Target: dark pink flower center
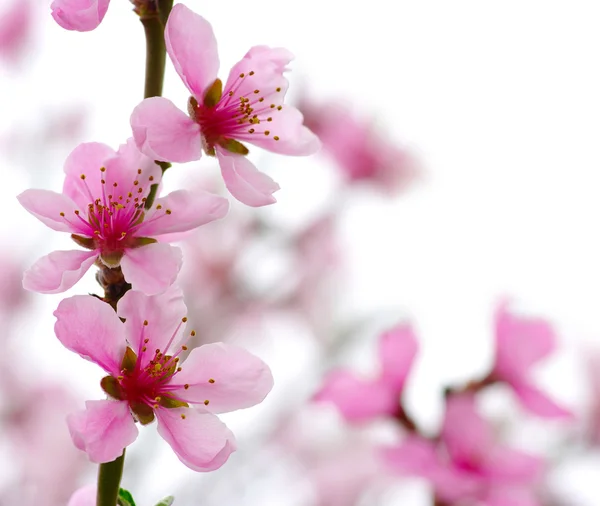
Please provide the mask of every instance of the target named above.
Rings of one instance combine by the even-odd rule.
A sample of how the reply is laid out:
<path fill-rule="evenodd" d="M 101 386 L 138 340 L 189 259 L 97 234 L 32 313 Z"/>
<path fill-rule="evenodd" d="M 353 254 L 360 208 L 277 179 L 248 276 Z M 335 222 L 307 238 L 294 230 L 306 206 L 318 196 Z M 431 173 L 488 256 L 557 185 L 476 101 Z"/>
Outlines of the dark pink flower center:
<path fill-rule="evenodd" d="M 109 266 L 117 266 L 121 257 L 126 249 L 142 246 L 151 242 L 156 242 L 152 239 L 136 237 L 136 233 L 144 221 L 146 212 L 145 207 L 146 199 L 154 180 L 154 176 L 149 176 L 146 187 L 140 182 L 139 177 L 143 172 L 139 168 L 137 172 L 138 176 L 128 188 L 120 188 L 118 183 L 107 184 L 105 177 L 106 170 L 103 166 L 100 170 L 101 196 L 94 196 L 87 182 L 87 177 L 84 173 L 80 177 L 90 202 L 87 207 L 86 216 L 81 210 L 75 210 L 75 220 L 71 221 L 61 212 L 61 216 L 76 230 L 82 234 L 71 236 L 77 243 L 86 248 L 99 251 L 102 259 Z M 153 215 L 151 222 L 172 212 L 167 209 L 162 213 Z M 156 209 L 161 210 L 162 206 L 157 204 Z"/>
<path fill-rule="evenodd" d="M 247 91 L 250 84 L 246 81 L 251 80 L 256 75 L 253 70 L 247 73 L 242 73 L 221 93 L 220 89 L 214 92 L 215 84 L 206 93 L 203 102 L 199 102 L 191 96 L 188 106 L 190 117 L 200 125 L 205 150 L 209 154 L 214 154 L 215 145 L 224 145 L 224 140 L 229 139 L 246 140 L 251 142 L 253 136 L 264 135 L 277 141 L 281 138 L 270 128 L 273 116 L 283 108 L 281 97 L 277 96 L 282 90 L 281 86 L 270 90 L 262 90 L 250 87 L 250 91 L 240 92 L 240 87 Z"/>

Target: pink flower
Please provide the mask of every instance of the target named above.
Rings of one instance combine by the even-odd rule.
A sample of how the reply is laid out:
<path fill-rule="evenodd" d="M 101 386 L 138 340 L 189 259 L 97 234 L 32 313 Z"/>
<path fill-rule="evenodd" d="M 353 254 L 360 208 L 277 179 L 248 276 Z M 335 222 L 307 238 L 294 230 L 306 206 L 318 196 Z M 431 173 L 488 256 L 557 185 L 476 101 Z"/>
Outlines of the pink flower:
<path fill-rule="evenodd" d="M 381 368 L 379 376 L 373 379 L 364 379 L 356 376 L 353 372 L 342 370 L 333 372 L 326 378 L 324 386 L 313 398 L 317 401 L 325 401 L 334 403 L 348 421 L 359 422 L 386 415 L 395 416 L 400 410 L 400 398 L 404 385 L 417 351 L 417 342 L 411 328 L 406 326 L 399 326 L 381 335 L 379 348 Z"/>
<path fill-rule="evenodd" d="M 551 326 L 547 322 L 537 319 L 528 319 L 515 316 L 508 312 L 506 302 L 499 306 L 496 316 L 496 359 L 492 375 L 494 379 L 504 381 L 510 385 L 521 403 L 527 410 L 539 416 L 549 418 L 568 418 L 572 416 L 570 412 L 557 404 L 543 392 L 534 385 L 530 377 L 533 366 L 542 359 L 554 351 L 556 344 L 556 336 Z"/>
<path fill-rule="evenodd" d="M 319 148 L 319 141 L 303 124 L 303 116 L 296 108 L 283 104 L 289 81 L 282 74 L 293 57 L 286 49 L 255 46 L 232 68 L 224 88 L 217 76 L 219 65 L 216 42 L 210 23 L 181 4 L 172 9 L 165 31 L 167 51 L 178 73 L 191 93 L 188 105 L 189 117 L 167 99 L 158 97 L 146 99 L 133 110 L 131 121 L 134 138 L 141 151 L 153 159 L 176 162 L 186 162 L 200 159 L 203 150 L 209 155 L 217 157 L 226 186 L 235 198 L 250 206 L 262 206 L 276 202 L 272 194 L 280 188 L 271 178 L 260 172 L 245 156 L 249 150 L 239 141 L 246 141 L 273 152 L 290 155 L 310 155 Z"/>
<path fill-rule="evenodd" d="M 32 6 L 30 0 L 13 0 L 6 11 L 3 12 L 0 18 L 0 56 L 10 61 L 16 61 L 23 54 L 26 47 L 32 34 Z"/>
<path fill-rule="evenodd" d="M 84 143 L 77 147 L 65 161 L 66 176 L 62 194 L 45 190 L 27 190 L 17 197 L 24 208 L 52 229 L 70 233 L 74 241 L 89 251 L 56 251 L 36 262 L 24 275 L 23 286 L 29 290 L 44 293 L 60 293 L 72 287 L 94 263 L 110 268 L 121 267 L 126 280 L 136 289 L 148 294 L 160 293 L 174 282 L 181 266 L 182 256 L 180 249 L 157 241 L 157 237 L 175 232 L 190 230 L 222 217 L 227 213 L 228 203 L 226 199 L 204 192 L 176 191 L 156 201 L 150 210 L 145 210 L 144 205 L 152 184 L 160 183 L 161 170 L 153 161 L 140 153 L 130 139 L 127 144 L 121 146 L 116 153 L 106 145 L 98 143 Z"/>
<path fill-rule="evenodd" d="M 531 489 L 539 478 L 543 465 L 542 459 L 504 446 L 497 442 L 491 427 L 476 411 L 474 395 L 468 394 L 459 394 L 448 397 L 445 417 L 439 443 L 416 436 L 410 436 L 399 447 L 386 451 L 384 455 L 391 466 L 402 474 L 415 475 L 428 479 L 434 488 L 437 497 L 450 504 L 461 501 L 481 501 L 485 504 L 500 505 L 500 497 L 531 497 Z M 512 503 L 506 502 L 504 506 L 508 506 Z"/>
<path fill-rule="evenodd" d="M 333 158 L 346 180 L 351 183 L 368 182 L 388 193 L 392 193 L 402 188 L 414 180 L 418 171 L 415 159 L 407 150 L 397 145 L 393 141 L 382 136 L 371 123 L 354 115 L 349 104 L 319 105 L 303 100 L 300 107 L 305 117 L 305 124 L 317 134 L 323 145 L 324 150 Z"/>
<path fill-rule="evenodd" d="M 84 32 L 93 30 L 101 23 L 107 11 L 110 0 L 54 0 L 51 5 L 52 12 L 52 16 L 59 25 L 68 30 L 72 30 Z"/>
<path fill-rule="evenodd" d="M 92 296 L 75 296 L 62 301 L 54 314 L 57 318 L 55 332 L 62 345 L 100 366 L 109 374 L 101 380 L 101 386 L 111 399 L 86 402 L 86 410 L 70 415 L 67 420 L 74 444 L 89 455 L 90 460 L 100 463 L 115 460 L 137 437 L 136 421 L 146 425 L 157 419 L 159 433 L 169 444 L 183 463 L 195 471 L 210 471 L 221 467 L 235 449 L 235 437 L 215 414 L 252 406 L 261 402 L 272 388 L 273 380 L 268 366 L 242 348 L 218 343 L 193 349 L 181 367 L 179 355 L 187 346 L 174 344 L 187 341 L 182 337 L 186 308 L 180 293 L 171 290 L 160 296 L 146 296 L 140 292 L 130 291 L 119 301 L 117 314 L 107 304 Z M 126 319 L 123 325 L 119 317 Z"/>

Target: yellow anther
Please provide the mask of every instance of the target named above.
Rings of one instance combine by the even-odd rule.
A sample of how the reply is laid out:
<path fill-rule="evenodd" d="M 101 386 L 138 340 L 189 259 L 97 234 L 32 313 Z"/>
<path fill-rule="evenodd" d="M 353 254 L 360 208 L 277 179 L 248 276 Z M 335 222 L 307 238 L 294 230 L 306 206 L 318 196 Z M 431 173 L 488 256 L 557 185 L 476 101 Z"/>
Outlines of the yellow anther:
<path fill-rule="evenodd" d="M 186 417 L 185 414 L 182 414 L 180 415 L 183 420 L 185 420 Z"/>
<path fill-rule="evenodd" d="M 196 337 L 196 332 L 197 331 L 193 330 L 190 332 L 190 336 L 194 337 L 195 335 Z"/>
<path fill-rule="evenodd" d="M 64 212 L 60 212 L 60 216 L 63 217 L 65 217 L 65 213 Z"/>
<path fill-rule="evenodd" d="M 185 323 L 189 320 L 188 319 L 187 317 L 183 317 L 182 320 L 183 323 Z"/>
<path fill-rule="evenodd" d="M 204 403 L 206 405 L 210 404 L 209 403 L 209 400 L 205 400 Z"/>
<path fill-rule="evenodd" d="M 213 378 L 211 378 L 207 381 L 212 384 L 216 382 L 215 381 Z"/>
<path fill-rule="evenodd" d="M 184 384 L 184 389 L 187 389 L 185 390 L 189 389 L 189 384 Z"/>
<path fill-rule="evenodd" d="M 172 214 L 172 211 L 169 209 L 168 209 L 164 212 L 168 215 Z"/>
<path fill-rule="evenodd" d="M 277 141 L 280 139 L 278 136 L 274 136 L 273 138 L 276 142 Z"/>

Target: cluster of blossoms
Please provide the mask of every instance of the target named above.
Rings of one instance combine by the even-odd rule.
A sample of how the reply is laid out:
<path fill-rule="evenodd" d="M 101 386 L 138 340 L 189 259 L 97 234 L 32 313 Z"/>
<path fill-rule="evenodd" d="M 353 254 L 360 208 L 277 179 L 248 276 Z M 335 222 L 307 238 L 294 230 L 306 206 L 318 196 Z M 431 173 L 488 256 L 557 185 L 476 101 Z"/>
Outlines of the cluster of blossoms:
<path fill-rule="evenodd" d="M 39 189 L 27 190 L 17 197 L 22 206 L 52 230 L 69 233 L 79 249 L 50 252 L 24 273 L 23 287 L 39 293 L 61 293 L 73 287 L 94 264 L 98 269 L 96 278 L 105 291 L 104 297 L 78 295 L 62 300 L 55 311 L 55 334 L 66 348 L 99 365 L 106 373 L 100 384 L 107 398 L 86 402 L 86 409 L 69 415 L 68 426 L 74 445 L 99 465 L 117 460 L 138 435 L 137 426 L 157 422 L 158 432 L 185 465 L 196 471 L 212 471 L 223 465 L 236 447 L 234 434 L 215 415 L 261 403 L 274 384 L 268 365 L 241 347 L 216 342 L 186 351 L 196 332 L 187 328 L 187 310 L 177 280 L 183 261 L 182 251 L 168 242 L 175 234 L 190 231 L 227 215 L 229 200 L 209 192 L 181 190 L 160 197 L 163 171 L 160 162 L 184 162 L 199 159 L 202 151 L 218 159 L 226 187 L 235 198 L 252 207 L 275 203 L 273 194 L 280 186 L 249 162 L 244 141 L 281 154 L 308 155 L 318 150 L 320 142 L 304 124 L 299 110 L 283 102 L 289 84 L 284 74 L 293 56 L 285 49 L 254 46 L 232 69 L 224 86 L 217 76 L 219 63 L 216 42 L 210 23 L 180 3 L 173 8 L 164 27 L 164 46 L 175 68 L 190 92 L 188 115 L 162 97 L 147 98 L 134 109 L 131 117 L 132 137 L 116 150 L 100 143 L 83 143 L 73 150 L 64 164 L 65 177 L 62 193 Z M 52 4 L 52 15 L 63 28 L 84 31 L 97 27 L 108 9 L 108 0 L 55 0 Z M 71 504 L 93 504 L 88 488 L 75 494 Z M 140 14 L 156 2 L 136 3 Z"/>
<path fill-rule="evenodd" d="M 325 380 L 323 387 L 313 396 L 316 402 L 334 404 L 348 423 L 362 425 L 381 419 L 391 420 L 401 428 L 404 436 L 396 445 L 380 448 L 378 455 L 383 467 L 402 476 L 416 476 L 428 481 L 434 493 L 436 506 L 475 505 L 479 506 L 540 505 L 538 490 L 546 465 L 542 458 L 507 446 L 501 442 L 490 424 L 478 410 L 477 397 L 492 384 L 504 384 L 510 387 L 525 410 L 542 418 L 568 420 L 572 418 L 570 411 L 560 406 L 531 382 L 531 369 L 540 360 L 552 352 L 556 346 L 554 331 L 545 321 L 520 317 L 512 314 L 503 303 L 496 314 L 496 359 L 491 371 L 483 378 L 456 389 L 448 389 L 445 393 L 445 414 L 439 434 L 433 436 L 425 434 L 407 412 L 402 401 L 403 390 L 418 350 L 417 339 L 409 326 L 400 326 L 382 334 L 379 345 L 380 373 L 373 379 L 363 378 L 348 370 L 333 371 Z"/>

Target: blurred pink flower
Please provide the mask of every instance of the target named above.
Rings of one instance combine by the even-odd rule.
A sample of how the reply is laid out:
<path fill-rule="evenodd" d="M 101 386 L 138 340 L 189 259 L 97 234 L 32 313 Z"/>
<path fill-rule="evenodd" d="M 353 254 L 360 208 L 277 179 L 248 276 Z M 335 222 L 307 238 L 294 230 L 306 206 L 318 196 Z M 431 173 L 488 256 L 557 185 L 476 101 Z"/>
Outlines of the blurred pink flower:
<path fill-rule="evenodd" d="M 268 366 L 244 349 L 220 343 L 207 345 L 193 349 L 181 368 L 178 355 L 188 347 L 174 344 L 187 341 L 182 328 L 186 308 L 179 292 L 173 289 L 163 295 L 150 297 L 131 290 L 120 300 L 116 314 L 109 305 L 92 296 L 77 296 L 62 300 L 54 314 L 57 318 L 54 331 L 64 346 L 102 367 L 110 375 L 103 378 L 101 385 L 111 399 L 86 402 L 86 410 L 68 416 L 68 424 L 74 444 L 86 453 L 93 462 L 109 462 L 120 456 L 124 448 L 137 438 L 136 420 L 144 425 L 158 419 L 158 433 L 166 440 L 183 463 L 195 471 L 209 471 L 221 467 L 235 449 L 234 435 L 214 414 L 249 407 L 261 402 L 272 388 L 273 380 Z M 124 325 L 119 318 L 125 318 Z"/>
<path fill-rule="evenodd" d="M 350 371 L 344 370 L 335 371 L 328 375 L 321 390 L 314 396 L 314 400 L 320 402 L 330 402 L 334 404 L 348 421 L 355 422 L 367 421 L 376 417 L 388 415 L 393 416 L 398 414 L 400 409 L 400 399 L 405 383 L 418 349 L 418 344 L 411 328 L 407 326 L 401 325 L 381 335 L 379 352 L 381 371 L 377 378 L 371 379 L 362 378 Z"/>
<path fill-rule="evenodd" d="M 87 468 L 81 453 L 71 446 L 68 430 L 64 422 L 66 414 L 75 407 L 76 401 L 71 392 L 61 386 L 42 382 L 38 385 L 29 385 L 18 373 L 17 369 L 8 364 L 2 364 L 1 394 L 8 399 L 3 415 L 3 432 L 12 447 L 14 457 L 11 464 L 18 469 L 18 484 L 2 491 L 3 497 L 10 503 L 35 506 L 42 504 L 46 506 L 63 506 L 71 491 L 80 477 Z"/>
<path fill-rule="evenodd" d="M 11 258 L 4 257 L 0 259 L 0 315 L 5 315 L 4 318 L 10 317 L 26 300 L 27 292 L 23 289 L 21 279 L 22 281 L 23 271 L 21 265 Z"/>
<path fill-rule="evenodd" d="M 140 150 L 153 159 L 176 162 L 186 162 L 200 159 L 203 150 L 218 159 L 225 185 L 235 198 L 250 206 L 261 206 L 274 203 L 276 199 L 271 195 L 280 188 L 269 176 L 260 172 L 245 156 L 249 150 L 238 141 L 247 141 L 272 152 L 290 155 L 310 155 L 319 149 L 319 142 L 315 135 L 303 125 L 303 117 L 296 108 L 282 104 L 289 84 L 283 74 L 292 56 L 286 49 L 255 46 L 231 70 L 224 89 L 217 75 L 219 64 L 216 41 L 210 23 L 181 4 L 177 4 L 172 10 L 165 31 L 167 51 L 178 73 L 191 93 L 188 106 L 189 117 L 169 100 L 159 97 L 146 99 L 134 109 L 131 118 L 133 134 Z"/>
<path fill-rule="evenodd" d="M 369 122 L 354 115 L 349 106 L 344 104 L 320 105 L 304 99 L 299 107 L 305 117 L 305 123 L 321 140 L 325 152 L 329 154 L 337 164 L 344 178 L 350 183 L 369 182 L 387 193 L 392 193 L 404 187 L 415 179 L 418 173 L 417 161 L 406 149 L 397 145 L 391 140 L 384 138 Z"/>
<path fill-rule="evenodd" d="M 552 353 L 556 346 L 556 336 L 550 324 L 540 319 L 529 319 L 512 315 L 507 308 L 507 304 L 503 303 L 498 307 L 496 315 L 496 359 L 491 377 L 509 384 L 525 409 L 539 416 L 547 418 L 568 418 L 573 415 L 566 409 L 558 405 L 548 396 L 533 384 L 530 376 L 534 365 L 542 359 Z"/>
<path fill-rule="evenodd" d="M 59 25 L 65 29 L 84 32 L 93 30 L 101 23 L 107 11 L 110 0 L 54 0 L 51 5 L 52 12 L 52 16 Z"/>
<path fill-rule="evenodd" d="M 24 208 L 53 230 L 71 233 L 74 241 L 89 251 L 56 251 L 38 260 L 24 275 L 23 286 L 29 290 L 44 293 L 60 293 L 72 287 L 94 263 L 111 268 L 120 266 L 126 279 L 134 288 L 149 294 L 161 293 L 175 281 L 182 262 L 181 249 L 157 241 L 156 237 L 193 229 L 225 215 L 229 205 L 227 199 L 205 192 L 175 191 L 165 197 L 157 199 L 151 209 L 145 211 L 144 206 L 152 184 L 160 183 L 161 169 L 150 159 L 141 154 L 130 139 L 127 144 L 121 146 L 116 153 L 106 145 L 98 143 L 85 143 L 75 148 L 65 162 L 66 177 L 62 194 L 46 190 L 27 190 L 17 197 Z"/>
<path fill-rule="evenodd" d="M 3 11 L 0 20 L 0 56 L 6 60 L 13 62 L 19 59 L 23 55 L 32 35 L 32 24 L 33 20 L 32 15 L 32 5 L 30 0 L 13 0 L 8 9 Z"/>
<path fill-rule="evenodd" d="M 510 502 L 507 498 L 519 498 L 534 501 L 533 489 L 542 472 L 543 462 L 540 458 L 506 447 L 497 442 L 491 427 L 476 411 L 475 398 L 472 394 L 455 394 L 448 397 L 445 417 L 439 441 L 427 439 L 420 436 L 410 436 L 396 448 L 385 450 L 384 457 L 392 467 L 401 474 L 420 476 L 430 481 L 438 498 L 445 504 L 482 504 L 490 506 L 516 506 L 522 504 L 537 504 L 537 502 Z"/>

